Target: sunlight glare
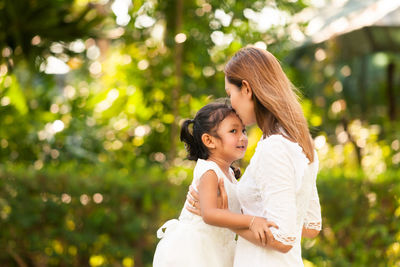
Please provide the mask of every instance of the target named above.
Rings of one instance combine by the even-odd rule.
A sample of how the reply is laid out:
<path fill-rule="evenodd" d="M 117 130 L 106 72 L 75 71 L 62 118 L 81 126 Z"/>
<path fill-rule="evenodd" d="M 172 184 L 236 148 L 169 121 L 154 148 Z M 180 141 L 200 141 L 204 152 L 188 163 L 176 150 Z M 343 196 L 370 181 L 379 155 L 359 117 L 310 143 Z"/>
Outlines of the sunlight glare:
<path fill-rule="evenodd" d="M 69 72 L 70 70 L 70 68 L 66 63 L 59 59 L 53 56 L 49 56 L 47 59 L 47 61 L 44 66 L 44 72 L 47 74 L 65 74 Z"/>
<path fill-rule="evenodd" d="M 228 46 L 233 40 L 234 39 L 233 34 L 224 34 L 223 32 L 219 31 L 213 31 L 211 35 L 211 38 L 213 42 L 214 42 L 216 46 Z"/>
<path fill-rule="evenodd" d="M 132 6 L 132 1 L 128 0 L 115 0 L 111 7 L 112 10 L 117 17 L 116 21 L 118 25 L 122 26 L 126 26 L 129 22 L 131 18 L 128 12 L 130 7 Z"/>
<path fill-rule="evenodd" d="M 215 14 L 215 18 L 219 20 L 224 27 L 228 27 L 230 25 L 232 18 L 232 16 L 228 14 L 227 14 L 221 9 L 216 9 Z"/>
<path fill-rule="evenodd" d="M 145 14 L 138 16 L 135 21 L 135 27 L 140 29 L 143 28 L 148 28 L 152 26 L 153 26 L 156 21 L 155 19 Z"/>

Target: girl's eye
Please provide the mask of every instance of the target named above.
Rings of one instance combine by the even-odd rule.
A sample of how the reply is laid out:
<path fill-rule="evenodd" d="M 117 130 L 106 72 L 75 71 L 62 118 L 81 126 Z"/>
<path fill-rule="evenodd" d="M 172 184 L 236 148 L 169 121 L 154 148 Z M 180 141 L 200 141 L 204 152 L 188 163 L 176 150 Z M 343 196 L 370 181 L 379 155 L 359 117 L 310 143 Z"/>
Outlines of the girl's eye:
<path fill-rule="evenodd" d="M 246 129 L 243 129 L 242 132 L 243 134 L 247 134 L 247 133 Z"/>
<path fill-rule="evenodd" d="M 234 133 L 238 132 L 237 131 L 236 129 L 233 129 L 229 132 Z"/>

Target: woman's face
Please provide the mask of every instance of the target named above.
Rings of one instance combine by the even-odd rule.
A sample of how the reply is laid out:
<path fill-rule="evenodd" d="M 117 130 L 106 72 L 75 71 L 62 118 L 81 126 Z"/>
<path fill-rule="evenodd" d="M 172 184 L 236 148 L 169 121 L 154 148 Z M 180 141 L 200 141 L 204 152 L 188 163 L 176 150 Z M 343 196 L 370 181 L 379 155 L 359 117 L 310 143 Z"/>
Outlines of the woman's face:
<path fill-rule="evenodd" d="M 239 116 L 243 123 L 247 126 L 256 123 L 256 118 L 254 110 L 254 104 L 252 98 L 252 92 L 250 88 L 247 88 L 244 84 L 241 89 L 237 86 L 229 82 L 225 76 L 225 89 L 228 96 L 230 98 L 231 104 L 233 108 Z"/>

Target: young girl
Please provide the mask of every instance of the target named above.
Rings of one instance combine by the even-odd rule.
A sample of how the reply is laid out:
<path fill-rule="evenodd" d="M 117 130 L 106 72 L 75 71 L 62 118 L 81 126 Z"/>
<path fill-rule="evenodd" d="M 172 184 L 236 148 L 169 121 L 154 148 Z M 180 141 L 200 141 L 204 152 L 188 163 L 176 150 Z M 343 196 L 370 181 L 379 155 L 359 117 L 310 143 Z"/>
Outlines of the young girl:
<path fill-rule="evenodd" d="M 183 124 L 181 131 L 181 141 L 185 142 L 188 153 L 188 159 L 197 161 L 193 177 L 192 185 L 199 193 L 199 199 L 201 203 L 201 216 L 196 215 L 183 208 L 180 215 L 179 220 L 174 219 L 167 222 L 157 231 L 157 237 L 162 238 L 157 246 L 153 261 L 153 267 L 169 266 L 212 267 L 233 266 L 234 253 L 236 244 L 235 235 L 230 229 L 250 229 L 257 237 L 265 242 L 266 237 L 265 233 L 270 231 L 268 227 L 275 225 L 260 217 L 240 214 L 240 205 L 236 196 L 236 181 L 234 172 L 231 166 L 232 162 L 244 156 L 248 142 L 244 125 L 231 107 L 221 103 L 213 103 L 205 106 L 198 112 L 193 120 L 186 120 Z M 221 179 L 224 185 L 228 201 L 228 209 L 217 209 L 218 184 Z M 193 123 L 193 131 L 188 130 Z M 187 200 L 185 205 L 189 205 Z"/>

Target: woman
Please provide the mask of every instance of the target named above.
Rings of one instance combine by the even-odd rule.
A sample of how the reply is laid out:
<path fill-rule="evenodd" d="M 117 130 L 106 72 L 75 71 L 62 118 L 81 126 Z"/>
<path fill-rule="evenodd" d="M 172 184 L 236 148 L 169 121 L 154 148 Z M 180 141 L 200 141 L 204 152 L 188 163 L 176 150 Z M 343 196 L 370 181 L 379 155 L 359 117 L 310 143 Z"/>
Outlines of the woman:
<path fill-rule="evenodd" d="M 248 230 L 234 230 L 239 236 L 235 253 L 234 266 L 303 266 L 301 255 L 301 236 L 315 237 L 321 229 L 321 215 L 318 195 L 316 185 L 316 177 L 318 169 L 318 160 L 303 112 L 296 96 L 294 87 L 284 73 L 277 59 L 270 53 L 264 50 L 253 47 L 246 47 L 237 52 L 225 67 L 225 89 L 233 107 L 246 126 L 256 123 L 262 131 L 263 135 L 249 164 L 237 187 L 237 193 L 243 214 L 263 217 L 277 224 L 278 228 L 270 228 L 267 245 L 263 247 L 259 237 L 254 235 Z M 195 208 L 187 208 L 194 213 L 199 213 L 200 204 L 196 192 L 191 190 L 192 197 L 188 196 L 188 200 Z"/>

